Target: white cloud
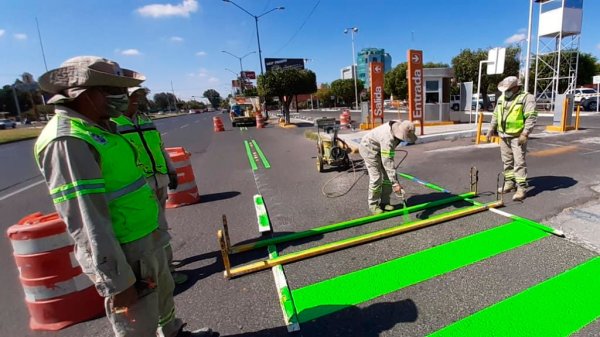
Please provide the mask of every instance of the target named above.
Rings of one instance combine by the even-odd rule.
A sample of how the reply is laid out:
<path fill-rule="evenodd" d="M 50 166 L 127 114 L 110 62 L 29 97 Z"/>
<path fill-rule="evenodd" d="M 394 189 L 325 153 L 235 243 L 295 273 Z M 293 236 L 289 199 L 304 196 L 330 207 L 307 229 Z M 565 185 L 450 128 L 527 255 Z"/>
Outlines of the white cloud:
<path fill-rule="evenodd" d="M 189 17 L 190 13 L 196 12 L 199 8 L 197 0 L 183 0 L 183 2 L 179 4 L 175 5 L 169 4 L 153 4 L 144 6 L 136 10 L 141 16 L 154 18 L 167 17 L 178 16 L 185 17 Z"/>
<path fill-rule="evenodd" d="M 5 34 L 5 30 L 4 29 L 0 29 L 0 37 L 1 37 Z"/>
<path fill-rule="evenodd" d="M 141 55 L 140 51 L 136 49 L 127 49 L 120 52 L 122 55 L 129 56 L 137 56 Z"/>
<path fill-rule="evenodd" d="M 205 56 L 208 54 L 204 51 L 199 51 L 194 55 L 199 56 Z"/>
<path fill-rule="evenodd" d="M 184 41 L 185 40 L 181 37 L 177 36 L 172 36 L 170 39 L 171 42 L 174 42 L 179 43 Z"/>
<path fill-rule="evenodd" d="M 13 35 L 14 38 L 18 40 L 25 40 L 29 37 L 26 34 L 22 33 L 17 33 Z"/>
<path fill-rule="evenodd" d="M 217 83 L 221 81 L 218 78 L 214 77 L 210 77 L 208 80 L 209 83 Z"/>
<path fill-rule="evenodd" d="M 526 40 L 527 37 L 526 34 L 522 33 L 517 33 L 507 38 L 504 42 L 507 44 L 519 43 L 520 42 L 523 40 Z"/>

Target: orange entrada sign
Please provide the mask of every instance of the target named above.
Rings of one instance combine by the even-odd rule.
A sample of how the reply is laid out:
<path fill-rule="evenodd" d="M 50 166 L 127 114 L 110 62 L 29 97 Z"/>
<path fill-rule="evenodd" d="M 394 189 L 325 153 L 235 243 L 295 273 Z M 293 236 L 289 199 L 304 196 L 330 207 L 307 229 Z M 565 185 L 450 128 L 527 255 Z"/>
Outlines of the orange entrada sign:
<path fill-rule="evenodd" d="M 419 120 L 421 127 L 421 136 L 423 133 L 424 97 L 423 54 L 421 50 L 408 50 L 408 75 L 408 103 L 409 119 L 412 121 Z"/>
<path fill-rule="evenodd" d="M 370 90 L 371 112 L 371 123 L 375 126 L 375 121 L 379 119 L 383 125 L 384 111 L 384 67 L 383 63 L 379 62 L 370 62 L 370 78 L 371 86 Z"/>

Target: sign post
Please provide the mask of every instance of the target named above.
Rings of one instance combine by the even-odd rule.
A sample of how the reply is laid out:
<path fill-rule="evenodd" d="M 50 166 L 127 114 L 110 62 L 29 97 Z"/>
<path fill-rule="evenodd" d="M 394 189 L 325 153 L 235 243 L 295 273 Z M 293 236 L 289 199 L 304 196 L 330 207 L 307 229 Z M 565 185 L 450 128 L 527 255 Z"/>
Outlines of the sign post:
<path fill-rule="evenodd" d="M 593 76 L 593 84 L 596 84 L 597 88 L 596 105 L 596 112 L 600 112 L 600 90 L 600 75 L 595 75 L 597 76 Z"/>
<path fill-rule="evenodd" d="M 371 86 L 370 90 L 371 112 L 371 128 L 374 128 L 376 119 L 380 120 L 382 125 L 384 122 L 384 80 L 384 67 L 383 63 L 379 62 L 370 62 L 370 74 Z"/>
<path fill-rule="evenodd" d="M 409 120 L 414 122 L 416 120 L 420 120 L 420 135 L 424 135 L 424 92 L 423 87 L 424 87 L 423 64 L 423 53 L 419 50 L 408 50 L 407 56 L 408 60 L 408 106 Z"/>

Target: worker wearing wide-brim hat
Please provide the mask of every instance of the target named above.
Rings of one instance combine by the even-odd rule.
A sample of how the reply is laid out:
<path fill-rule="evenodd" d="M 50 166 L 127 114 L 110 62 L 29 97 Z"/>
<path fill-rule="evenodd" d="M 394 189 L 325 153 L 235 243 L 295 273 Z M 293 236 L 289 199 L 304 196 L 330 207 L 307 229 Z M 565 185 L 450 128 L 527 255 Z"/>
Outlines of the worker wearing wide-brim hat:
<path fill-rule="evenodd" d="M 508 76 L 498 84 L 498 89 L 502 94 L 497 102 L 487 135 L 488 139 L 496 133 L 500 136 L 501 157 L 503 164 L 503 172 L 505 179 L 505 184 L 499 188 L 498 193 L 506 193 L 517 190 L 512 199 L 517 202 L 525 199 L 527 186 L 526 144 L 537 120 L 537 115 L 534 96 L 523 90 L 520 80 L 514 76 Z"/>
<path fill-rule="evenodd" d="M 123 137 L 116 133 L 116 126 L 109 120 L 125 111 L 128 105 L 127 88 L 141 85 L 145 78 L 141 74 L 122 68 L 115 62 L 95 56 L 79 56 L 65 61 L 61 66 L 42 75 L 38 81 L 42 90 L 55 95 L 48 101 L 55 104 L 55 115 L 48 123 L 35 143 L 35 158 L 45 178 L 55 207 L 75 242 L 75 257 L 98 291 L 105 299 L 106 314 L 117 337 L 149 336 L 213 336 L 209 328 L 195 333 L 182 331 L 184 324 L 175 315 L 173 296 L 174 285 L 168 267 L 162 243 L 162 233 L 157 230 L 159 207 L 155 194 L 139 169 L 135 151 Z"/>
<path fill-rule="evenodd" d="M 402 189 L 397 177 L 394 161 L 395 151 L 396 147 L 402 142 L 411 144 L 416 142 L 415 127 L 413 123 L 407 120 L 403 121 L 395 120 L 383 124 L 373 129 L 362 137 L 359 148 L 359 152 L 364 160 L 369 176 L 369 180 L 368 201 L 369 209 L 372 214 L 379 214 L 385 211 L 390 211 L 394 209 L 394 206 L 390 205 L 390 196 L 392 192 L 400 193 Z"/>

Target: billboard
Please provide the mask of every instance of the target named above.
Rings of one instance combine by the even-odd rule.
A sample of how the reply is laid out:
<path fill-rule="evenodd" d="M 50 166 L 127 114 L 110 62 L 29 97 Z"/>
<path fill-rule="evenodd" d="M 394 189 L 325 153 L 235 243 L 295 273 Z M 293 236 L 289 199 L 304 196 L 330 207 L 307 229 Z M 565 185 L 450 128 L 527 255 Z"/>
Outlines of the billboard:
<path fill-rule="evenodd" d="M 374 126 L 376 120 L 380 120 L 383 125 L 384 111 L 384 64 L 380 62 L 372 62 L 369 64 L 370 72 L 370 80 L 371 86 L 370 91 L 371 113 L 371 122 Z"/>
<path fill-rule="evenodd" d="M 280 69 L 304 69 L 304 59 L 300 58 L 265 58 L 265 66 L 267 72 L 271 70 Z"/>
<path fill-rule="evenodd" d="M 256 75 L 254 71 L 242 71 L 241 73 L 241 77 L 246 79 L 250 79 L 252 80 L 256 79 Z"/>
<path fill-rule="evenodd" d="M 421 129 L 421 136 L 423 133 L 424 99 L 424 94 L 423 55 L 422 51 L 418 50 L 408 50 L 407 54 L 408 60 L 408 67 L 407 71 L 408 81 L 408 102 L 409 120 L 413 121 L 418 120 L 420 121 Z"/>

